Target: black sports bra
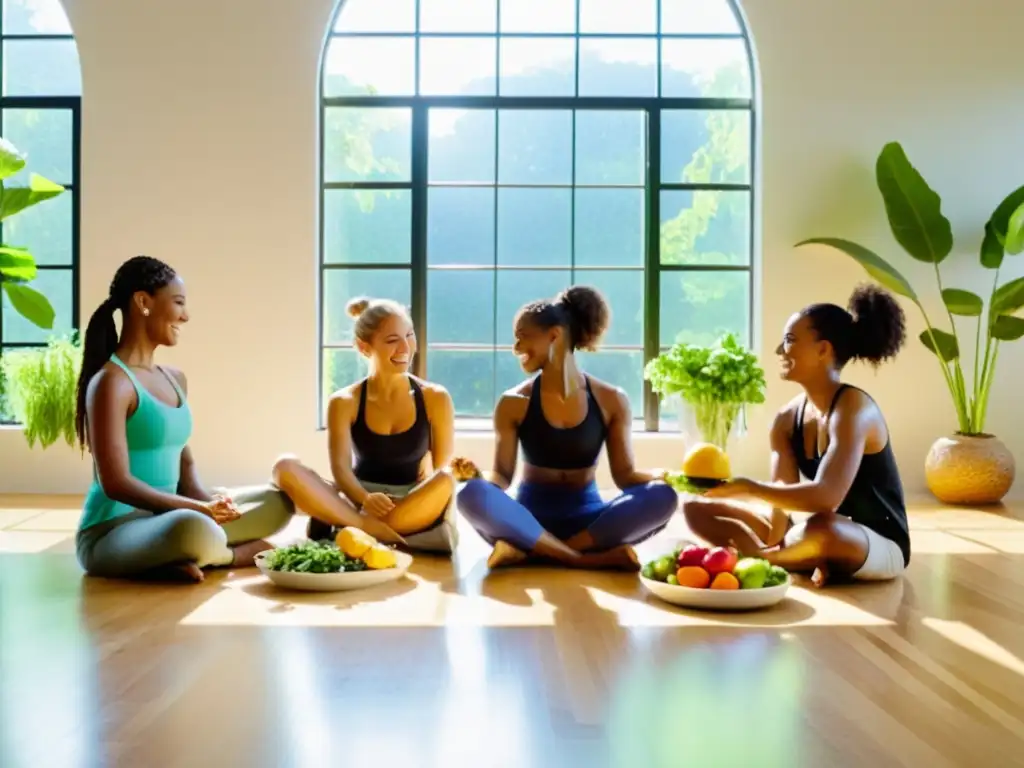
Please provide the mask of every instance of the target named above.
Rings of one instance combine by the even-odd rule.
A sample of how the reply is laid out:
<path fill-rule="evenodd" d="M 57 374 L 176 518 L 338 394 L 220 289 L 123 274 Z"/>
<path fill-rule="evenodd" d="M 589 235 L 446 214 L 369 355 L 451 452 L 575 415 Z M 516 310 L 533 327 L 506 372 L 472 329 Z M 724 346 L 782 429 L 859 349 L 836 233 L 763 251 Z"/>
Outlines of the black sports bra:
<path fill-rule="evenodd" d="M 537 467 L 566 470 L 590 468 L 596 464 L 607 435 L 607 429 L 599 406 L 592 390 L 589 377 L 585 377 L 587 394 L 587 414 L 578 425 L 567 428 L 556 428 L 549 424 L 544 416 L 541 401 L 540 373 L 534 381 L 526 414 L 518 430 L 518 436 L 524 458 L 530 464 Z"/>
<path fill-rule="evenodd" d="M 351 434 L 354 458 L 354 473 L 358 479 L 374 483 L 405 485 L 418 481 L 421 462 L 430 447 L 431 432 L 422 392 L 418 384 L 410 378 L 409 382 L 411 386 L 416 408 L 416 420 L 408 430 L 400 433 L 385 435 L 371 431 L 366 423 L 365 415 L 367 383 L 365 379 L 360 387 L 360 396 L 357 416 L 351 428 Z"/>
<path fill-rule="evenodd" d="M 837 512 L 895 542 L 901 549 L 905 565 L 909 564 L 911 555 L 911 543 L 902 483 L 890 439 L 881 451 L 863 455 L 857 472 L 846 496 L 838 507 Z M 807 402 L 806 396 L 795 418 L 791 442 L 800 472 L 808 481 L 816 478 L 822 459 L 816 447 L 813 456 L 807 456 L 804 439 L 804 418 Z M 843 383 L 835 394 L 824 419 L 827 424 L 843 392 L 848 389 L 859 389 Z"/>

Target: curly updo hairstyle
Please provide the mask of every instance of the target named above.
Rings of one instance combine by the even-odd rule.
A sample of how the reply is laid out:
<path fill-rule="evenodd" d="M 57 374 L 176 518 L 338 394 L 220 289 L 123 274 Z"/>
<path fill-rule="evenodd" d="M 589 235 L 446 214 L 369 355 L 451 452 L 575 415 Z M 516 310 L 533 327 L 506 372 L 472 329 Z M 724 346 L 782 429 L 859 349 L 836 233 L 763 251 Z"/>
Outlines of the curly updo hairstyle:
<path fill-rule="evenodd" d="M 905 342 L 905 315 L 900 305 L 889 292 L 874 284 L 868 283 L 856 287 L 848 302 L 848 310 L 834 304 L 822 303 L 809 306 L 802 313 L 808 318 L 819 339 L 830 343 L 833 347 L 836 366 L 841 369 L 851 360 L 864 361 L 875 367 L 888 360 L 895 358 Z"/>
<path fill-rule="evenodd" d="M 603 295 L 594 286 L 576 285 L 563 290 L 553 300 L 541 300 L 528 303 L 520 309 L 516 319 L 525 318 L 544 331 L 558 326 L 566 329 L 569 349 L 573 351 L 579 349 L 592 351 L 596 350 L 610 323 L 611 315 L 609 306 Z"/>

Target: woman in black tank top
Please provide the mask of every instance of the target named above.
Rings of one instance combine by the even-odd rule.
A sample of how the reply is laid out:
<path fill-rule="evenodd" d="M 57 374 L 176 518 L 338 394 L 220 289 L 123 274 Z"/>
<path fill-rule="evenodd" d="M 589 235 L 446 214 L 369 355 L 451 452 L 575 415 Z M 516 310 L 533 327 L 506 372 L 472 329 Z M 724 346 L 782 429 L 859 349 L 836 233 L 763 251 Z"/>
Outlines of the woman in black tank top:
<path fill-rule="evenodd" d="M 789 319 L 777 350 L 783 379 L 799 384 L 805 391 L 778 413 L 771 431 L 772 475 L 770 484 L 739 478 L 684 504 L 684 512 L 692 530 L 715 545 L 733 545 L 743 554 L 760 556 L 791 571 L 813 573 L 813 582 L 821 587 L 831 575 L 866 580 L 882 580 L 898 577 L 910 561 L 911 547 L 903 490 L 886 423 L 877 405 L 865 392 L 840 382 L 840 373 L 849 360 L 862 360 L 876 366 L 896 356 L 905 339 L 904 314 L 894 297 L 875 285 L 857 287 L 849 301 L 849 311 L 832 304 L 813 304 Z M 725 499 L 742 496 L 768 503 L 775 509 L 770 520 Z M 806 523 L 794 526 L 789 511 L 812 512 Z"/>
<path fill-rule="evenodd" d="M 632 546 L 660 531 L 678 508 L 678 494 L 655 474 L 635 469 L 630 442 L 632 423 L 627 395 L 579 370 L 574 353 L 578 349 L 595 349 L 609 322 L 610 312 L 601 294 L 588 286 L 572 286 L 553 300 L 535 301 L 520 309 L 515 322 L 515 353 L 531 379 L 501 395 L 495 411 L 496 452 L 494 468 L 488 479 L 471 478 L 458 494 L 458 508 L 483 539 L 494 546 L 489 567 L 513 564 L 532 556 L 574 567 L 614 567 L 635 570 L 640 568 Z M 596 466 L 603 448 L 607 450 L 613 480 L 623 493 L 610 501 L 603 498 L 595 482 Z M 525 462 L 523 477 L 513 497 L 508 494 L 520 449 Z M 482 474 L 470 467 L 467 474 Z"/>
<path fill-rule="evenodd" d="M 449 393 L 439 385 L 419 380 L 408 373 L 417 348 L 414 330 L 405 308 L 389 300 L 355 299 L 348 304 L 348 313 L 356 319 L 354 332 L 357 349 L 369 360 L 370 376 L 333 394 L 328 401 L 327 423 L 329 459 L 334 483 L 329 483 L 294 457 L 282 457 L 274 467 L 275 482 L 311 519 L 307 534 L 312 539 L 332 539 L 337 527 L 358 526 L 385 542 L 450 554 L 457 543 L 453 507 L 454 481 L 448 468 L 454 442 L 454 411 Z"/>

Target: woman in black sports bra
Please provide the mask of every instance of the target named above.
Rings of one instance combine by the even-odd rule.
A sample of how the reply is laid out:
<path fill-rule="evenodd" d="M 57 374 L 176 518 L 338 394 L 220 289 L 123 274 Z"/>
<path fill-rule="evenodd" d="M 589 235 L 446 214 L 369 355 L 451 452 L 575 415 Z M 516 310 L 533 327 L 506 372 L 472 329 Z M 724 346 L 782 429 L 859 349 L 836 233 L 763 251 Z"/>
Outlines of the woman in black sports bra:
<path fill-rule="evenodd" d="M 416 348 L 415 331 L 404 307 L 389 300 L 354 299 L 346 309 L 356 319 L 354 333 L 358 350 L 369 359 L 370 376 L 331 395 L 328 405 L 327 423 L 329 459 L 334 483 L 329 483 L 293 456 L 280 458 L 274 468 L 275 483 L 311 518 L 307 533 L 311 539 L 332 539 L 337 527 L 357 526 L 385 542 L 404 544 L 410 548 L 451 554 L 457 543 L 453 501 L 454 481 L 448 469 L 454 442 L 454 411 L 449 393 L 442 386 L 419 380 L 408 373 Z"/>
<path fill-rule="evenodd" d="M 713 544 L 736 546 L 742 554 L 761 556 L 789 570 L 812 572 L 814 583 L 822 587 L 831 574 L 863 580 L 887 580 L 899 576 L 910 562 L 911 546 L 902 485 L 885 420 L 877 404 L 864 392 L 840 381 L 841 370 L 851 360 L 863 360 L 875 366 L 897 355 L 905 339 L 904 314 L 894 297 L 875 285 L 864 285 L 855 289 L 846 310 L 833 304 L 814 304 L 791 317 L 785 328 L 782 342 L 777 349 L 783 379 L 800 384 L 805 391 L 779 412 L 771 429 L 772 473 L 770 484 L 741 478 L 709 491 L 703 498 L 685 501 L 684 512 L 692 530 Z M 742 506 L 724 500 L 731 497 L 749 497 L 773 506 L 771 521 Z M 813 513 L 805 523 L 793 525 L 789 510 Z"/>
<path fill-rule="evenodd" d="M 678 507 L 678 494 L 657 475 L 634 468 L 630 437 L 632 421 L 628 399 L 621 390 L 581 373 L 573 352 L 578 349 L 595 349 L 609 322 L 609 310 L 603 297 L 593 287 L 575 286 L 562 292 L 554 301 L 536 301 L 520 309 L 515 322 L 515 352 L 523 369 L 534 377 L 502 395 L 495 409 L 496 454 L 494 468 L 486 481 L 469 462 L 457 461 L 468 466 L 458 474 L 477 474 L 458 492 L 458 508 L 476 530 L 494 549 L 488 563 L 492 568 L 517 562 L 533 556 L 580 568 L 614 567 L 636 570 L 639 564 L 631 546 L 662 530 Z M 594 479 L 601 450 L 606 447 L 614 482 L 623 492 L 610 502 L 602 499 Z M 517 451 L 521 448 L 526 466 L 514 499 L 506 493 L 516 470 Z"/>

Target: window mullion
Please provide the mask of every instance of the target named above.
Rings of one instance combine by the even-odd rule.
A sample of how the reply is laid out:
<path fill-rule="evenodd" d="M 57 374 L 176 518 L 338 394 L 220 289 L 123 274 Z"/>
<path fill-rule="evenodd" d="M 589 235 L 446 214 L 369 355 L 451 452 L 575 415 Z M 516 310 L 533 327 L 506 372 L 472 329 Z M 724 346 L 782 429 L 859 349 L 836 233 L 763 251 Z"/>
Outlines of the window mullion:
<path fill-rule="evenodd" d="M 645 278 L 644 303 L 644 365 L 659 354 L 660 336 L 660 196 L 661 170 L 661 109 L 654 108 L 647 111 L 647 168 L 645 213 L 646 217 Z M 657 431 L 659 422 L 659 402 L 648 381 L 643 381 L 644 424 L 647 431 Z"/>
<path fill-rule="evenodd" d="M 428 363 L 427 287 L 427 259 L 428 151 L 428 108 L 421 103 L 412 110 L 412 157 L 411 180 L 412 185 L 411 274 L 412 319 L 420 342 L 413 369 L 415 375 L 423 378 L 427 377 Z"/>

